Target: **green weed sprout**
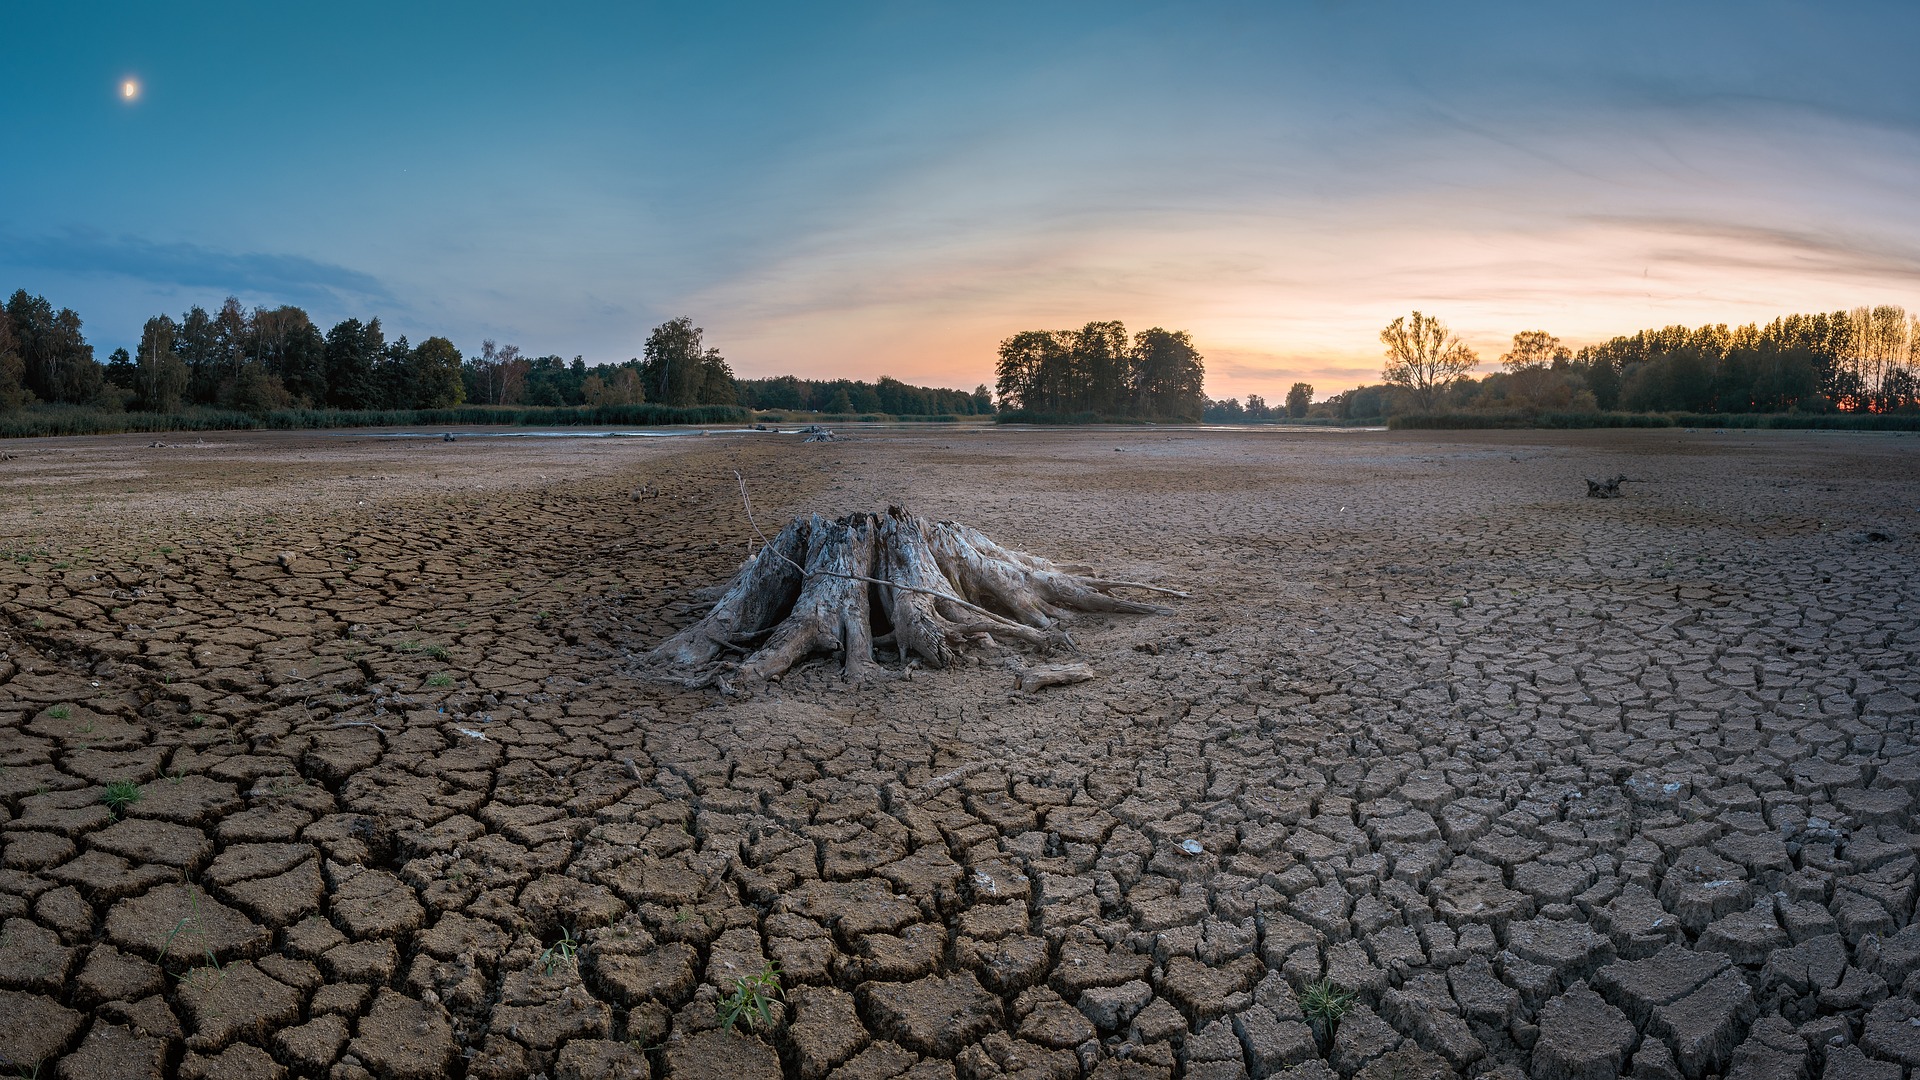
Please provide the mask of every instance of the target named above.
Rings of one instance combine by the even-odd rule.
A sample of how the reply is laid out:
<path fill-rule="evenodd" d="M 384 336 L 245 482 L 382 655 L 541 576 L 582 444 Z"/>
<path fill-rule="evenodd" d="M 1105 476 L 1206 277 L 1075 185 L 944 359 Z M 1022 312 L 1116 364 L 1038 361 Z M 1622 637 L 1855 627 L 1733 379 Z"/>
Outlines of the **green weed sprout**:
<path fill-rule="evenodd" d="M 570 930 L 563 930 L 562 938 L 542 952 L 539 961 L 547 975 L 551 976 L 564 967 L 577 969 L 579 944 L 579 940 L 573 937 Z"/>
<path fill-rule="evenodd" d="M 776 964 L 768 962 L 760 973 L 736 978 L 733 993 L 720 1001 L 717 1006 L 722 1027 L 734 1032 L 743 1019 L 750 1027 L 756 1024 L 769 1028 L 772 1023 L 772 1005 L 780 991 L 780 983 Z"/>
<path fill-rule="evenodd" d="M 1356 997 L 1354 992 L 1340 989 L 1328 978 L 1305 986 L 1300 999 L 1302 1008 L 1308 1018 L 1321 1020 L 1334 1026 L 1351 1008 Z"/>

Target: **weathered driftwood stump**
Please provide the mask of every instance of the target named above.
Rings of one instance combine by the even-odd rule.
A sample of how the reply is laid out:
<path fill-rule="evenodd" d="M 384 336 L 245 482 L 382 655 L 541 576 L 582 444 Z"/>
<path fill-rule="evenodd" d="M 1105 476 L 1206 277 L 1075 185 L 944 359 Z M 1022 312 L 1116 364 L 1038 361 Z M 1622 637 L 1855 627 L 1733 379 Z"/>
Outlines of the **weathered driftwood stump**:
<path fill-rule="evenodd" d="M 1622 474 L 1601 480 L 1587 478 L 1586 482 L 1588 486 L 1587 494 L 1589 498 L 1609 499 L 1622 497 L 1624 493 L 1620 489 L 1620 484 L 1629 479 Z"/>
<path fill-rule="evenodd" d="M 1126 588 L 1184 597 L 1175 590 L 1099 577 L 1087 566 L 1061 564 L 1003 547 L 973 528 L 950 521 L 928 522 L 893 506 L 884 515 L 858 514 L 832 521 L 818 514 L 792 521 L 745 562 L 706 616 L 649 651 L 645 659 L 666 677 L 690 685 L 753 685 L 779 677 L 814 655 L 838 654 L 848 681 L 864 681 L 879 671 L 874 648 L 890 646 L 903 662 L 914 656 L 930 667 L 945 668 L 970 644 L 1013 643 L 1043 651 L 1073 645 L 1060 623 L 1068 612 L 1170 613 L 1165 608 L 1113 595 Z"/>

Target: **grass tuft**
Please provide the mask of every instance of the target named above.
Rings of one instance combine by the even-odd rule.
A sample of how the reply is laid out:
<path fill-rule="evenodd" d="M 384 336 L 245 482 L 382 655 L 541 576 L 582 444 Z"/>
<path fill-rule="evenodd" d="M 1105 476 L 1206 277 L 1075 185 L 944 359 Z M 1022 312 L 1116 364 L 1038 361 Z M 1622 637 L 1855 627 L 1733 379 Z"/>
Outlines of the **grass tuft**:
<path fill-rule="evenodd" d="M 107 784 L 100 800 L 107 806 L 111 814 L 118 819 L 128 808 L 142 798 L 143 793 L 139 785 L 131 781 L 121 780 Z"/>

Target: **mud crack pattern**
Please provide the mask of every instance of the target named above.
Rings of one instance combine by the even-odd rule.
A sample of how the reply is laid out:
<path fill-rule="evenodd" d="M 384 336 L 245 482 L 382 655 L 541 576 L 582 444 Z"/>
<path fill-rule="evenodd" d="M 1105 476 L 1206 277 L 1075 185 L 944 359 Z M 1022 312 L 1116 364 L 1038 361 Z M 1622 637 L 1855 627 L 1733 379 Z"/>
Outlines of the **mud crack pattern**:
<path fill-rule="evenodd" d="M 132 438 L 20 443 L 0 481 L 0 1066 L 59 1077 L 1263 1077 L 1897 1077 L 1920 1062 L 1920 928 L 1915 927 L 1917 614 L 1915 439 L 1835 436 L 960 432 L 888 432 L 819 447 L 764 440 L 396 443 L 358 437 L 260 435 L 160 448 Z M 638 678 L 627 658 L 690 622 L 745 552 L 734 468 L 767 514 L 838 513 L 902 502 L 970 523 L 1025 549 L 1195 590 L 1172 618 L 1083 620 L 1075 637 L 1101 679 L 1036 695 L 1011 690 L 1010 656 L 847 691 L 818 663 L 751 699 L 676 691 Z M 719 1005 L 771 965 L 781 982 L 763 1017 L 724 1032 Z M 1587 501 L 1579 478 L 1623 471 L 1646 480 L 1627 500 Z"/>

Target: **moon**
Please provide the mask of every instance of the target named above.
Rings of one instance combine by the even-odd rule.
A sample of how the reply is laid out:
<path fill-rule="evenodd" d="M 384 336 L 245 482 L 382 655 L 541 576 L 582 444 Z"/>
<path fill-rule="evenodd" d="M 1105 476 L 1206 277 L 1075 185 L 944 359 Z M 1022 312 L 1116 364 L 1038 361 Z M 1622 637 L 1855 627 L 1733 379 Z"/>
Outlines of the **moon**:
<path fill-rule="evenodd" d="M 135 79 L 129 78 L 124 80 L 120 88 L 122 99 L 130 102 L 137 99 L 141 91 L 140 83 Z"/>

